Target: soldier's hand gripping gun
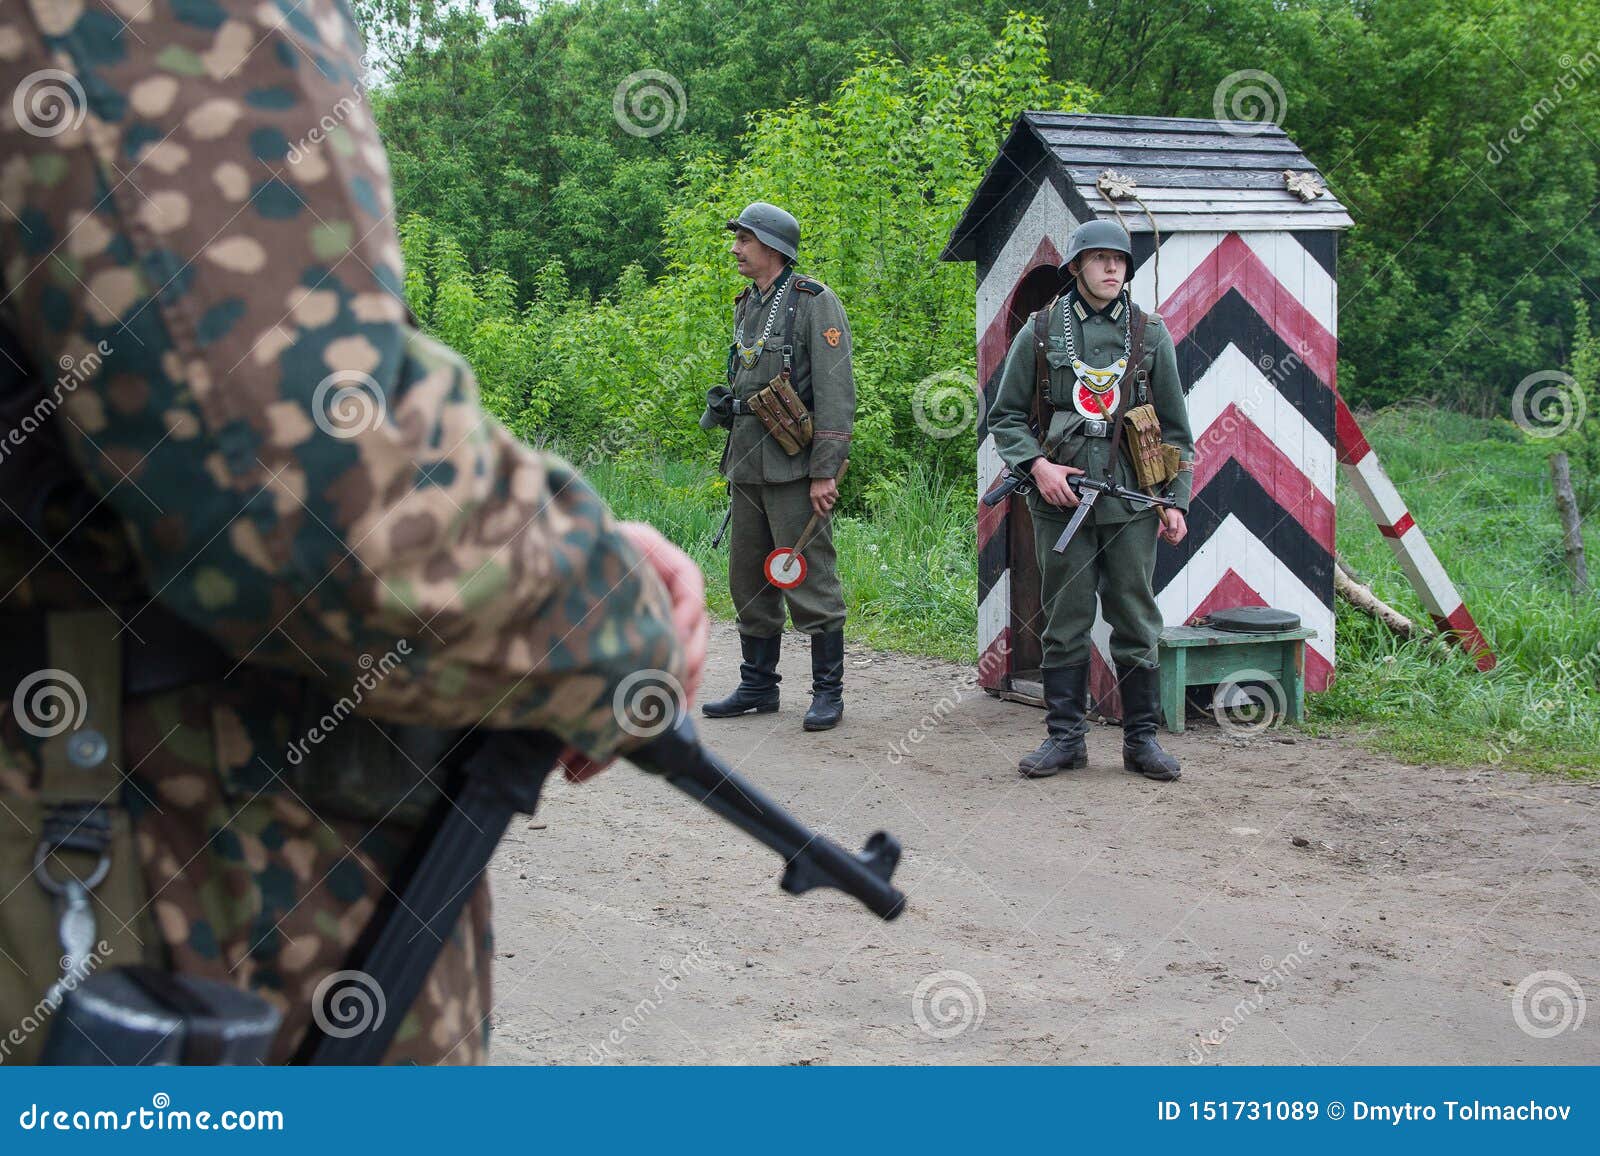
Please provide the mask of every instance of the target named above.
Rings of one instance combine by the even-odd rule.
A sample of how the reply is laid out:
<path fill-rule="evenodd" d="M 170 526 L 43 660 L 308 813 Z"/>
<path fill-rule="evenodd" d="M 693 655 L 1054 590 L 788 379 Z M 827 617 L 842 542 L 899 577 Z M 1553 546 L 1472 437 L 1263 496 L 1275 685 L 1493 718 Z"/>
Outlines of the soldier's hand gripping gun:
<path fill-rule="evenodd" d="M 1083 475 L 1072 475 L 1067 478 L 1067 484 L 1080 495 L 1080 502 L 1067 526 L 1052 548 L 1056 553 L 1063 553 L 1087 517 L 1094 504 L 1102 494 L 1151 507 L 1178 508 L 1178 501 L 1168 496 L 1158 496 L 1123 486 L 1112 479 L 1098 481 Z M 1008 469 L 997 484 L 981 497 L 982 503 L 991 507 L 1005 500 L 1013 493 L 1027 493 L 1034 488 L 1032 479 L 1013 473 Z"/>

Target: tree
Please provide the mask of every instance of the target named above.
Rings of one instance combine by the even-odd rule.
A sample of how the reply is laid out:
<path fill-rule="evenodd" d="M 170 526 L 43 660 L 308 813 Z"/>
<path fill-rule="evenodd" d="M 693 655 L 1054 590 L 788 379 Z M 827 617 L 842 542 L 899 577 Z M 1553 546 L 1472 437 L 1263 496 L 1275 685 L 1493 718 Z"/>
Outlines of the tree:
<path fill-rule="evenodd" d="M 403 239 L 412 307 L 430 328 L 466 353 L 484 380 L 484 395 L 494 412 L 526 436 L 560 437 L 571 451 L 617 457 L 653 452 L 706 457 L 713 448 L 697 422 L 706 391 L 725 373 L 732 300 L 740 284 L 728 254 L 726 222 L 750 201 L 768 196 L 790 207 L 802 222 L 801 266 L 838 291 L 850 313 L 859 399 L 850 497 L 895 481 L 914 465 L 954 475 L 970 472 L 977 422 L 970 266 L 939 263 L 940 250 L 999 143 L 1019 112 L 1030 107 L 1079 108 L 1092 94 L 1048 81 L 1042 22 L 1019 15 L 986 54 L 958 63 L 939 58 L 916 67 L 870 51 L 826 103 L 799 102 L 753 118 L 742 156 L 730 163 L 710 152 L 686 161 L 681 185 L 664 210 L 663 275 L 652 282 L 639 264 L 626 266 L 612 291 L 591 306 L 572 297 L 560 263 L 547 264 L 533 301 L 518 315 L 504 279 L 471 276 L 459 247 L 441 239 L 438 223 L 409 221 Z"/>

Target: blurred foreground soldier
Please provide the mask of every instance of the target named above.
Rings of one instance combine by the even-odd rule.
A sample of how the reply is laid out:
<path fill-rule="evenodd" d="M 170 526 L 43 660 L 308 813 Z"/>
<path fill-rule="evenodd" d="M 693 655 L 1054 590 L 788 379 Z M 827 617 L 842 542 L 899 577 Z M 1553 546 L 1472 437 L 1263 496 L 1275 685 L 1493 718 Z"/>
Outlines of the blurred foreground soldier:
<path fill-rule="evenodd" d="M 647 526 L 621 524 L 564 461 L 525 448 L 483 412 L 466 362 L 419 332 L 406 308 L 386 157 L 360 89 L 360 42 L 341 0 L 272 5 L 248 0 L 5 0 L 0 15 L 0 819 L 0 1023 L 36 1028 L 0 1042 L 6 1060 L 33 1058 L 63 989 L 91 970 L 138 963 L 259 993 L 283 1015 L 270 1057 L 290 1056 L 434 801 L 451 728 L 540 728 L 569 743 L 568 772 L 587 772 L 638 741 L 623 732 L 613 696 L 640 669 L 677 681 L 692 698 L 705 651 L 703 584 L 694 564 Z M 404 1020 L 387 1061 L 478 1063 L 486 1057 L 492 949 L 487 884 L 481 883 Z"/>
<path fill-rule="evenodd" d="M 1000 454 L 1012 473 L 1033 480 L 1028 497 L 1041 573 L 1043 669 L 1047 738 L 1018 764 L 1022 775 L 1035 778 L 1086 765 L 1085 719 L 1096 594 L 1111 629 L 1111 648 L 1123 704 L 1124 768 L 1160 781 L 1179 778 L 1179 765 L 1155 740 L 1159 711 L 1158 643 L 1162 622 L 1152 587 L 1157 535 L 1174 546 L 1183 540 L 1192 481 L 1193 445 L 1172 339 L 1158 315 L 1143 313 L 1130 299 L 1132 243 L 1117 222 L 1091 220 L 1071 235 L 1063 271 L 1073 279 L 1068 291 L 1024 325 L 1010 347 L 988 421 Z M 1140 489 L 1133 467 L 1117 446 L 1131 444 L 1139 419 L 1168 455 L 1170 488 L 1178 509 L 1152 509 L 1110 496 L 1097 500 L 1063 554 L 1053 550 L 1080 498 L 1066 479 L 1080 474 L 1104 480 L 1115 451 L 1115 480 L 1130 489 Z"/>
<path fill-rule="evenodd" d="M 727 226 L 735 235 L 732 251 L 740 273 L 752 281 L 736 298 L 727 385 L 711 389 L 701 427 L 723 426 L 730 431 L 719 468 L 728 481 L 732 515 L 729 579 L 743 652 L 740 684 L 729 697 L 703 705 L 707 717 L 727 717 L 779 709 L 778 666 L 786 603 L 795 628 L 811 637 L 813 700 L 802 722 L 805 730 L 831 729 L 842 717 L 845 606 L 837 569 L 830 514 L 838 498 L 837 479 L 848 456 L 855 406 L 850 330 L 838 296 L 819 281 L 793 272 L 801 232 L 794 217 L 776 206 L 756 201 Z M 802 552 L 808 568 L 800 585 L 784 590 L 768 581 L 765 566 L 770 551 L 794 546 L 814 512 L 821 524 Z"/>

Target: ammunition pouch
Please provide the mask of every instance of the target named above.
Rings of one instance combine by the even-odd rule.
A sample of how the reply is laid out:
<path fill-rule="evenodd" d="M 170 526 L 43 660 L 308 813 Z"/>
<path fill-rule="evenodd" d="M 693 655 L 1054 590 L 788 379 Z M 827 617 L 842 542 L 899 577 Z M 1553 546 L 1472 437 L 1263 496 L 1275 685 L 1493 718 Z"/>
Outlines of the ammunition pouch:
<path fill-rule="evenodd" d="M 787 374 L 780 373 L 764 388 L 751 396 L 747 403 L 750 411 L 760 420 L 767 431 L 787 454 L 793 456 L 810 444 L 813 436 L 813 423 L 811 413 L 790 383 Z"/>
<path fill-rule="evenodd" d="M 1124 419 L 1126 426 L 1126 443 L 1138 486 L 1143 489 L 1151 490 L 1163 487 L 1179 473 L 1180 454 L 1179 448 L 1162 441 L 1160 424 L 1154 404 L 1143 404 L 1128 410 Z"/>

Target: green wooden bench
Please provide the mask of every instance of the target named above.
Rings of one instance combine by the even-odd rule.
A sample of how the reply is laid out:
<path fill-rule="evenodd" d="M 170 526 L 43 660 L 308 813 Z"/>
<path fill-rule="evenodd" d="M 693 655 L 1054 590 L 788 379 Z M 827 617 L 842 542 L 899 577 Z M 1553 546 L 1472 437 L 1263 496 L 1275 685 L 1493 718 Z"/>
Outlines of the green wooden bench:
<path fill-rule="evenodd" d="M 1250 633 L 1225 631 L 1203 626 L 1188 626 L 1163 629 L 1160 641 L 1160 693 L 1167 729 L 1177 734 L 1185 730 L 1186 689 L 1191 686 L 1225 683 L 1248 671 L 1259 671 L 1278 680 L 1284 692 L 1287 720 L 1298 723 L 1304 721 L 1305 640 L 1316 636 L 1316 630 L 1304 627 L 1270 633 Z"/>

